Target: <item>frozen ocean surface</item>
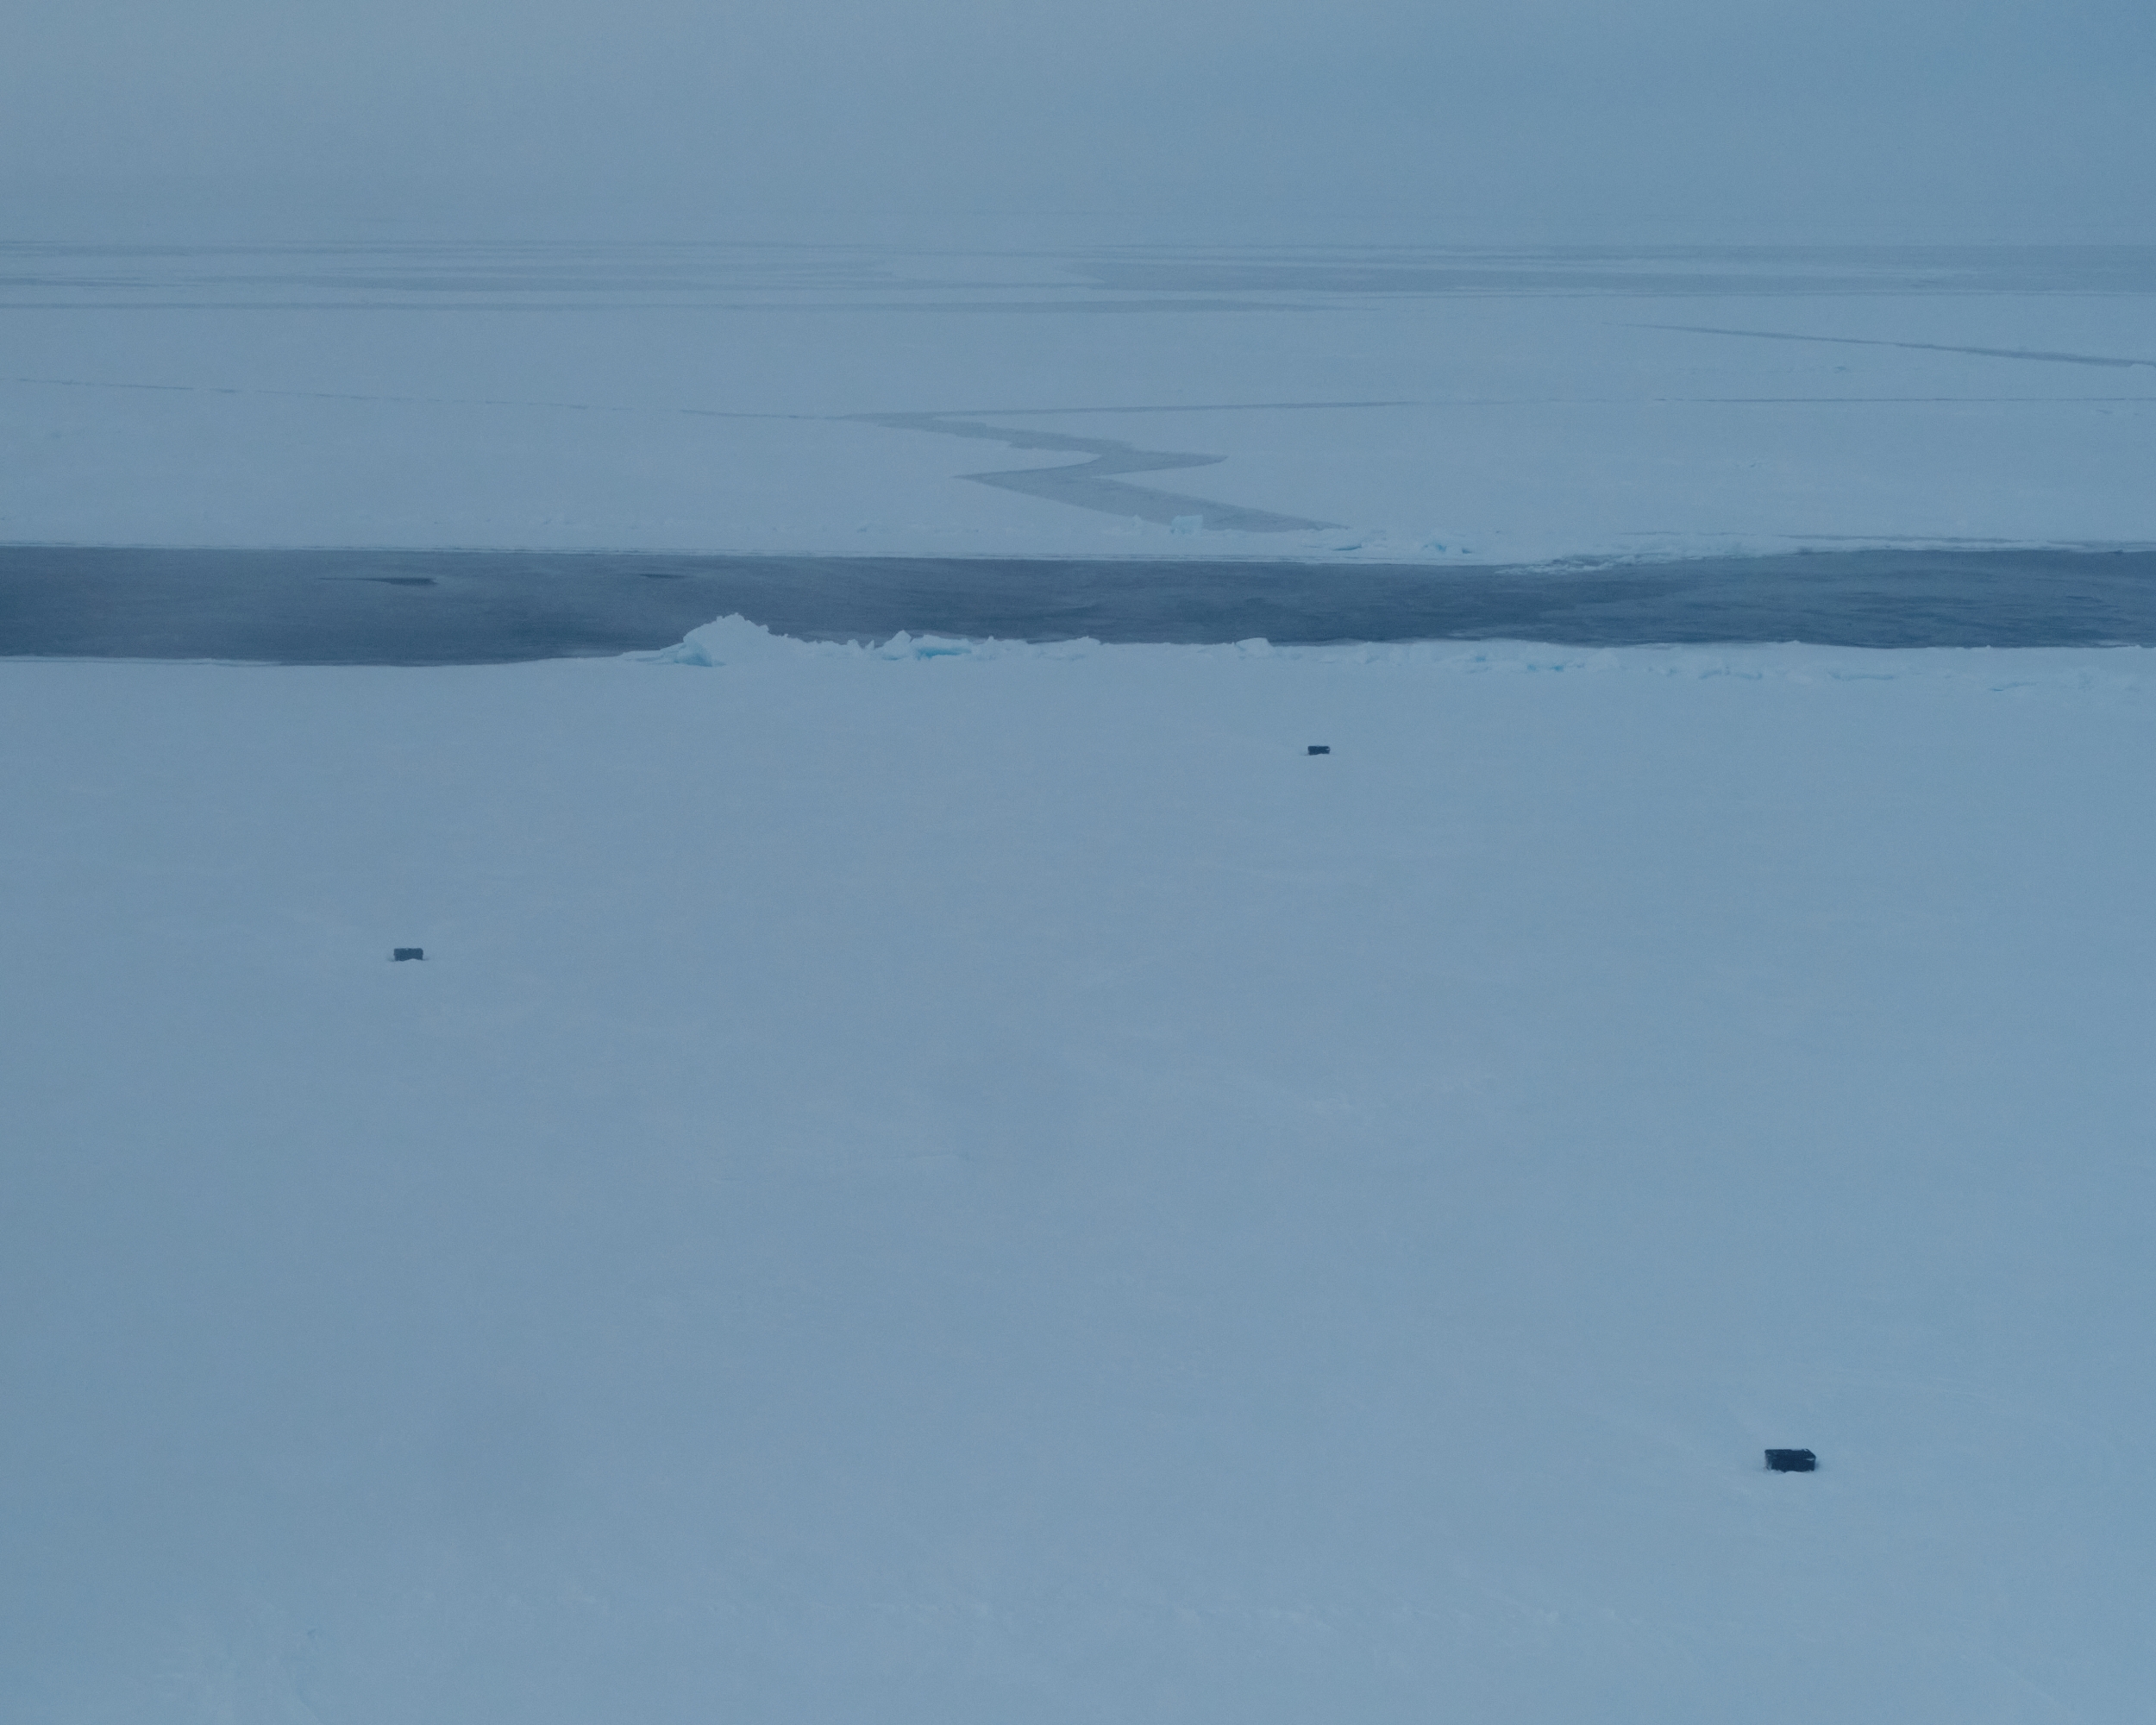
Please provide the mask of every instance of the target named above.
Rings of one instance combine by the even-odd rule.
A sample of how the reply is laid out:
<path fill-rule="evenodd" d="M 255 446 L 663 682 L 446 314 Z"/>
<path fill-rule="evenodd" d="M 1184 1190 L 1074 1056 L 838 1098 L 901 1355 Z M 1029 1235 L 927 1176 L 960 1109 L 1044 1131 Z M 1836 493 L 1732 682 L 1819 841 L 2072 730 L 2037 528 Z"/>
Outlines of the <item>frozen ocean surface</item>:
<path fill-rule="evenodd" d="M 1772 553 L 1857 545 L 2082 547 L 2156 544 L 2156 248 L 2144 247 L 1564 249 L 1361 247 L 579 245 L 142 246 L 20 242 L 0 247 L 0 305 L 9 354 L 0 383 L 0 543 L 231 547 L 464 548 L 1100 559 L 1175 556 L 1517 566 L 1564 557 Z"/>
<path fill-rule="evenodd" d="M 2150 651 L 1378 646 L 793 643 L 736 618 L 655 657 L 423 669 L 9 662 L 0 666 L 8 1201 L 1 1207 L 0 1711 L 28 1725 L 586 1725 L 593 1719 L 1186 1722 L 1507 1720 L 2003 1724 L 2138 1719 L 2156 1676 L 2156 1491 L 2147 1471 L 2153 996 Z M 1815 1449 L 1816 1474 L 1767 1473 L 1767 1446 Z"/>
<path fill-rule="evenodd" d="M 1259 1725 L 1317 1719 L 2002 1725 L 2140 1719 L 2156 1680 L 2156 1491 L 2147 1473 L 2153 1069 L 2156 248 L 96 245 L 0 247 L 0 1063 L 7 1121 L 0 1272 L 0 1715 L 33 1725 L 674 1725 L 718 1719 Z M 1762 1452 L 1796 1446 L 1820 1471 L 1770 1474 Z"/>

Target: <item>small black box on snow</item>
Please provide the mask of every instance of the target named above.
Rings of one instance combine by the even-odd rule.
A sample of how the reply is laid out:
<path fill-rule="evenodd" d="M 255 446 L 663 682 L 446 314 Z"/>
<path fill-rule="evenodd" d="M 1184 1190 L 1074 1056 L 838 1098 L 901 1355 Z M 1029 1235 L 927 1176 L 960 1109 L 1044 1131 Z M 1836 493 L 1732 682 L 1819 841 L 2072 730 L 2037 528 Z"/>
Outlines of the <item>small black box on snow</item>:
<path fill-rule="evenodd" d="M 1814 1452 L 1808 1449 L 1790 1449 L 1771 1448 L 1764 1452 L 1767 1469 L 1781 1472 L 1816 1471 L 1816 1458 Z"/>
<path fill-rule="evenodd" d="M 401 962 L 424 959 L 423 949 L 419 947 L 398 947 L 393 950 L 392 957 L 394 962 Z"/>
<path fill-rule="evenodd" d="M 1311 756 L 1329 755 L 1331 751 L 1329 745 L 1308 745 L 1307 753 Z"/>

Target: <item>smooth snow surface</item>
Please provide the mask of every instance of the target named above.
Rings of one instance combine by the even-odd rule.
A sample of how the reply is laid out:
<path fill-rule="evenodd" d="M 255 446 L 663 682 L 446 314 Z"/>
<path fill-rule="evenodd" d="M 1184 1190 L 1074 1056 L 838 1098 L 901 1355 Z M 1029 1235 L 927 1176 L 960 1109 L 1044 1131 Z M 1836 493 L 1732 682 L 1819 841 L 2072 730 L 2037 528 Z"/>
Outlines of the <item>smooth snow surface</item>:
<path fill-rule="evenodd" d="M 2156 543 L 2156 248 L 1476 248 L 1423 247 L 551 245 L 154 246 L 52 242 L 0 244 L 0 542 L 210 546 L 487 547 L 972 556 L 1216 556 L 1520 564 L 1562 556 L 1752 554 L 1846 544 Z"/>
<path fill-rule="evenodd" d="M 0 1713 L 22 1725 L 567 1725 L 602 1722 L 1650 1722 L 1662 1725 L 2135 1721 L 2156 1684 L 2156 1490 L 2140 1449 L 2156 1421 L 2149 1345 L 2156 662 L 2147 651 L 1020 647 L 906 638 L 875 650 L 788 643 L 733 621 L 650 660 L 426 670 L 0 664 L 5 1096 Z M 1815 1475 L 1765 1472 L 1765 1446 L 1815 1449 Z"/>

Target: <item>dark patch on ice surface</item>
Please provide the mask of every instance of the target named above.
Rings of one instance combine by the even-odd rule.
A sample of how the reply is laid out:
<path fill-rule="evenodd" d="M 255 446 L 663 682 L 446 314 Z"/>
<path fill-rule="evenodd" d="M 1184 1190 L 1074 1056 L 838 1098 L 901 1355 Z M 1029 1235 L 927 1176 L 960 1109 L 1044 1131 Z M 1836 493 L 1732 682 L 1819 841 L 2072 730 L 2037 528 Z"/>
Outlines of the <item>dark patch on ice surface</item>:
<path fill-rule="evenodd" d="M 883 639 L 899 630 L 971 637 L 1175 643 L 1525 639 L 1583 645 L 1801 641 L 1854 647 L 2156 645 L 2156 550 L 1879 549 L 1528 568 L 1177 560 L 1100 561 L 479 552 L 0 547 L 0 656 L 245 660 L 298 664 L 454 664 L 608 655 L 667 646 L 699 624 L 736 612 L 786 635 L 824 640 Z"/>

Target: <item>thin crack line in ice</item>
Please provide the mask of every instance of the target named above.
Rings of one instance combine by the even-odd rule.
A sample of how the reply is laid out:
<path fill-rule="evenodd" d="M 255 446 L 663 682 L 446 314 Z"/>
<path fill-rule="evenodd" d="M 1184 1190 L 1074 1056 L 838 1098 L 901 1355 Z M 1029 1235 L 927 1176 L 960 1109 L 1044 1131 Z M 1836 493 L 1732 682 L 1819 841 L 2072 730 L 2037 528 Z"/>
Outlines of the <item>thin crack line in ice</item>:
<path fill-rule="evenodd" d="M 1990 398 L 1942 397 L 1514 398 L 1159 405 L 1044 408 L 946 410 L 925 412 L 830 415 L 498 398 L 447 398 L 16 376 L 0 376 L 0 384 L 404 405 L 537 408 L 586 412 L 835 423 L 857 423 L 1000 442 L 1008 448 L 1087 454 L 1094 459 L 1057 467 L 1015 469 L 958 475 L 972 481 L 1075 507 L 1174 525 L 1194 518 L 1206 529 L 1252 532 L 1338 530 L 1340 524 L 1249 508 L 1126 482 L 1119 475 L 1220 464 L 1224 456 L 1194 453 L 1144 450 L 1123 441 L 1004 428 L 981 423 L 981 417 L 1570 405 L 1661 405 L 1690 403 L 1796 405 L 1991 401 L 2030 403 L 2145 401 L 2142 396 Z M 2124 367 L 2156 362 L 2089 356 L 1679 325 L 1641 324 L 1634 327 L 1776 339 L 1890 346 Z"/>
<path fill-rule="evenodd" d="M 1428 405 L 1428 402 L 1409 398 L 1326 401 L 1269 401 L 1238 403 L 1094 405 L 1090 406 L 957 408 L 935 411 L 925 417 L 988 418 L 1021 417 L 1062 417 L 1080 415 L 1165 414 L 1272 411 L 1358 409 Z M 893 416 L 856 415 L 853 418 L 889 417 Z"/>
<path fill-rule="evenodd" d="M 1249 532 L 1280 532 L 1332 530 L 1339 524 L 1238 506 L 1125 482 L 1119 475 L 1219 464 L 1227 458 L 1213 455 L 1139 449 L 1122 441 L 995 426 L 943 413 L 847 415 L 857 422 L 999 442 L 1011 448 L 1091 455 L 1092 460 L 1062 467 L 1006 470 L 965 474 L 958 477 L 1025 495 L 1110 514 L 1174 525 L 1194 518 L 1206 529 Z"/>
<path fill-rule="evenodd" d="M 413 405 L 544 407 L 561 411 L 630 413 L 655 412 L 705 417 L 858 423 L 998 442 L 1016 448 L 1056 450 L 1093 455 L 1093 460 L 1060 467 L 1000 471 L 958 477 L 1053 502 L 1173 525 L 1194 517 L 1212 530 L 1266 532 L 1335 530 L 1339 524 L 1285 515 L 1125 482 L 1117 475 L 1218 464 L 1226 458 L 1206 454 L 1141 450 L 1125 442 L 995 427 L 945 411 L 897 414 L 816 415 L 746 412 L 682 407 L 647 409 L 559 401 L 515 402 L 496 398 L 467 399 L 170 384 L 127 383 L 16 376 L 0 380 L 21 385 Z M 1019 413 L 1209 411 L 1412 405 L 1405 402 L 1211 404 L 1194 407 L 987 410 L 970 411 Z"/>
<path fill-rule="evenodd" d="M 2143 367 L 2156 367 L 2156 360 L 2094 355 L 2057 351 L 2018 349 L 1870 338 L 1855 338 L 1716 327 L 1636 323 L 1629 327 L 1772 340 L 1843 345 L 1865 345 L 2124 369 Z"/>
<path fill-rule="evenodd" d="M 1438 408 L 1527 406 L 1720 405 L 2024 405 L 2138 403 L 2156 401 L 2156 396 L 2140 394 L 1977 396 L 1958 393 L 1947 395 L 1854 395 L 1740 396 L 1460 397 L 1337 402 L 1272 402 L 937 411 L 926 417 L 1168 414 L 1400 407 Z M 918 416 L 837 415 L 561 401 L 539 398 L 443 397 L 86 380 L 24 375 L 0 376 L 0 385 L 402 405 L 532 408 L 584 412 L 838 423 Z"/>
<path fill-rule="evenodd" d="M 669 414 L 744 419 L 831 420 L 836 416 L 739 411 L 664 406 L 642 406 L 522 398 L 454 398 L 195 385 L 119 382 L 25 376 L 0 377 L 0 383 L 60 387 L 385 404 L 527 408 L 632 415 Z"/>

